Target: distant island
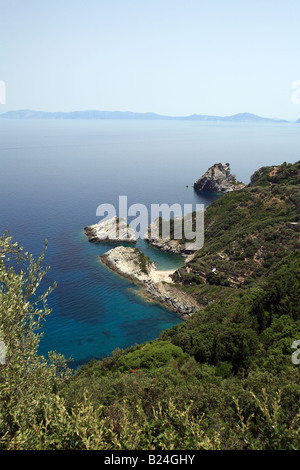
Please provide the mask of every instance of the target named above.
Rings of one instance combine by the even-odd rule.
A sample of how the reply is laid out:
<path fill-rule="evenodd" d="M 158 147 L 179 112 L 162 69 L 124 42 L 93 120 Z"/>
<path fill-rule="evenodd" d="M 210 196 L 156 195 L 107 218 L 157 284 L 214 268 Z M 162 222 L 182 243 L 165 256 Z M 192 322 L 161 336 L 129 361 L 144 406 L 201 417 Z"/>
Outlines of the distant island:
<path fill-rule="evenodd" d="M 175 120 L 194 121 L 211 122 L 215 121 L 222 122 L 277 123 L 288 123 L 289 121 L 264 117 L 249 113 L 240 113 L 230 116 L 220 116 L 195 114 L 187 116 L 169 116 L 156 114 L 151 112 L 143 113 L 115 111 L 105 111 L 93 110 L 66 112 L 51 112 L 28 110 L 16 110 L 12 111 L 0 114 L 0 118 L 11 119 L 66 119 L 103 120 Z M 300 119 L 296 122 L 300 123 Z"/>

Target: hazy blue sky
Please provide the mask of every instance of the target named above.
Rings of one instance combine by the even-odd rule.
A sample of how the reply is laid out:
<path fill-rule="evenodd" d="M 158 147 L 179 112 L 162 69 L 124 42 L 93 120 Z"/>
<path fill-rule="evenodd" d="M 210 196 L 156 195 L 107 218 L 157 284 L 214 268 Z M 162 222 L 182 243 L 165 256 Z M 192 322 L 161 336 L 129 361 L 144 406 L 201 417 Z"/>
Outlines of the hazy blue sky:
<path fill-rule="evenodd" d="M 300 0 L 0 0 L 0 79 L 6 83 L 6 105 L 0 104 L 0 113 L 13 109 L 30 109 L 52 111 L 69 111 L 89 109 L 152 112 L 171 115 L 210 114 L 227 115 L 245 111 L 269 117 L 276 117 L 294 120 L 300 118 L 300 104 L 292 104 L 292 83 L 300 78 Z"/>

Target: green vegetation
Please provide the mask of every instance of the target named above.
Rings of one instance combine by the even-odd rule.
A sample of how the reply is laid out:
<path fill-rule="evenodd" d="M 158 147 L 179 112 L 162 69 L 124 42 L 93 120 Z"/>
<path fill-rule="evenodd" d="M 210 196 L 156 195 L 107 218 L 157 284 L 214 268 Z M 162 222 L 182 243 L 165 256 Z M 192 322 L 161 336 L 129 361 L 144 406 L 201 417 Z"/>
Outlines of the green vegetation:
<path fill-rule="evenodd" d="M 94 360 L 71 373 L 62 357 L 52 352 L 47 360 L 37 355 L 40 328 L 48 311 L 46 299 L 52 287 L 44 294 L 37 294 L 46 271 L 40 268 L 44 255 L 36 262 L 7 236 L 0 238 L 0 335 L 7 347 L 7 361 L 0 368 L 0 449 L 74 449 L 125 450 L 140 449 L 159 450 L 220 449 L 263 450 L 300 449 L 300 366 L 292 362 L 292 342 L 300 340 L 299 221 L 299 163 L 259 169 L 248 188 L 224 195 L 207 208 L 205 216 L 205 244 L 190 263 L 190 273 L 183 269 L 177 270 L 177 286 L 197 299 L 202 308 L 186 321 L 163 332 L 157 340 L 123 350 L 118 349 L 101 361 Z M 142 261 L 147 268 L 148 259 Z"/>
<path fill-rule="evenodd" d="M 300 161 L 293 164 L 287 164 L 285 161 L 282 165 L 271 167 L 263 167 L 255 172 L 252 176 L 250 185 L 261 186 L 267 186 L 271 184 L 297 185 L 300 183 L 299 177 Z"/>
<path fill-rule="evenodd" d="M 148 274 L 149 270 L 149 266 L 151 262 L 150 258 L 142 252 L 137 248 L 134 248 L 134 250 L 137 254 L 138 252 L 138 261 L 141 271 L 145 273 L 146 274 Z"/>
<path fill-rule="evenodd" d="M 172 219 L 165 221 L 162 217 L 158 217 L 158 234 L 160 238 L 168 238 L 171 240 L 177 239 L 180 244 L 184 244 L 187 242 L 192 242 L 196 240 L 187 239 L 184 233 L 184 229 L 183 218 L 179 219 L 175 219 L 171 218 Z M 196 212 L 191 212 L 192 220 L 192 231 L 195 232 L 196 230 Z"/>

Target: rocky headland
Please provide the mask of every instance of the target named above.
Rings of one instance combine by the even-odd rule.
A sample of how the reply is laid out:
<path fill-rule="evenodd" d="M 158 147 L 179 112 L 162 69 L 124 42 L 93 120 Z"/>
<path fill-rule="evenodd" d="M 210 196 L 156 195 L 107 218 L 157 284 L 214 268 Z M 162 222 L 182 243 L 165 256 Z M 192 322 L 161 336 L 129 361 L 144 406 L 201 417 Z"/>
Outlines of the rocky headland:
<path fill-rule="evenodd" d="M 184 259 L 185 263 L 186 262 L 190 261 L 193 257 L 196 251 L 187 249 L 185 241 L 182 240 L 182 230 L 183 218 L 175 218 L 171 227 L 171 232 L 169 237 L 162 238 L 163 224 L 168 224 L 169 222 L 164 221 L 160 218 L 157 218 L 150 224 L 146 233 L 144 236 L 144 240 L 153 247 L 161 251 L 176 255 L 181 255 Z"/>
<path fill-rule="evenodd" d="M 214 192 L 225 193 L 241 189 L 246 186 L 242 183 L 237 181 L 235 175 L 231 174 L 230 167 L 229 163 L 223 164 L 218 162 L 208 169 L 194 184 L 194 190 L 199 191 L 210 191 Z"/>
<path fill-rule="evenodd" d="M 172 274 L 176 271 L 162 271 L 158 270 L 155 264 L 145 255 L 136 248 L 130 247 L 118 246 L 100 256 L 100 261 L 116 273 L 130 280 L 136 284 L 142 287 L 140 294 L 148 300 L 157 302 L 178 313 L 184 318 L 188 317 L 200 308 L 195 299 L 182 291 L 173 285 Z"/>
<path fill-rule="evenodd" d="M 114 243 L 136 243 L 136 238 L 134 230 L 126 223 L 125 219 L 120 219 L 115 216 L 110 219 L 84 228 L 85 233 L 89 241 L 95 243 L 107 242 Z"/>

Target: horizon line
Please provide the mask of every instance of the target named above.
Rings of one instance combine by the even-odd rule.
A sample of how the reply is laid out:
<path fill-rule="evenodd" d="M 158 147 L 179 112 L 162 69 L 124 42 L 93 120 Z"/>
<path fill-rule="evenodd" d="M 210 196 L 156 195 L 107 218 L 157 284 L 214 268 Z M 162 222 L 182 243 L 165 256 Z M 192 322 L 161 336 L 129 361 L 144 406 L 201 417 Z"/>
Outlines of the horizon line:
<path fill-rule="evenodd" d="M 177 120 L 184 119 L 182 120 L 202 118 L 204 120 L 209 119 L 213 120 L 218 119 L 224 120 L 232 118 L 246 118 L 246 120 L 251 119 L 263 120 L 275 122 L 298 123 L 300 119 L 296 120 L 290 120 L 279 118 L 272 118 L 248 112 L 241 112 L 233 114 L 220 115 L 212 114 L 200 114 L 196 113 L 185 115 L 171 115 L 156 113 L 158 112 L 148 111 L 144 112 L 130 111 L 91 109 L 67 111 L 48 111 L 25 108 L 22 109 L 10 110 L 0 114 L 2 118 L 8 117 L 14 113 L 31 113 L 38 114 L 38 113 L 50 115 L 71 115 L 83 113 L 101 113 L 109 115 L 117 114 L 121 115 L 142 116 L 151 117 L 174 120 L 179 119 Z M 22 118 L 29 118 L 32 116 L 22 116 Z"/>

